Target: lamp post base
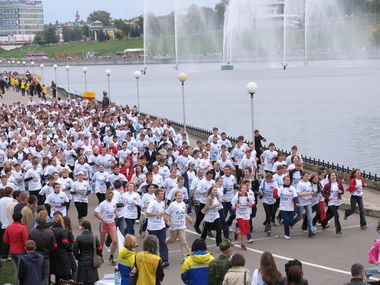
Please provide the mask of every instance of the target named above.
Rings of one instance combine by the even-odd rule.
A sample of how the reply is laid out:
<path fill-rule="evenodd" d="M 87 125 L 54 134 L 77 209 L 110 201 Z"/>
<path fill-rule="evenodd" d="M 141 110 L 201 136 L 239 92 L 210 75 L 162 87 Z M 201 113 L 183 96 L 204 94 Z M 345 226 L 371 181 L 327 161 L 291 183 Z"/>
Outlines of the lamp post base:
<path fill-rule="evenodd" d="M 221 66 L 221 70 L 233 70 L 234 69 L 234 65 L 230 64 L 226 64 Z"/>

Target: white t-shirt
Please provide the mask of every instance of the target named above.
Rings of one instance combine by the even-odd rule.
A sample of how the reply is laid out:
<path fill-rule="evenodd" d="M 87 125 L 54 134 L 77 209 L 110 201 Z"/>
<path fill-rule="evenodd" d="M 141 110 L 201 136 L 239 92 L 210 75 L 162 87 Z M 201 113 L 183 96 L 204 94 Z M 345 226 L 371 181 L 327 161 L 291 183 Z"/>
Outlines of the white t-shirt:
<path fill-rule="evenodd" d="M 184 202 L 181 202 L 173 201 L 165 211 L 170 217 L 171 226 L 170 230 L 186 229 L 186 206 Z"/>
<path fill-rule="evenodd" d="M 113 223 L 116 216 L 115 212 L 116 206 L 114 202 L 108 202 L 107 200 L 103 200 L 95 209 L 96 214 L 97 213 L 109 224 Z"/>
<path fill-rule="evenodd" d="M 255 199 L 253 191 L 249 191 L 246 196 L 242 196 L 237 193 L 236 194 L 232 200 L 231 204 L 234 207 L 238 206 L 236 210 L 236 218 L 240 218 L 244 220 L 249 220 L 252 211 L 252 207 L 248 205 L 251 204 L 255 203 Z"/>
<path fill-rule="evenodd" d="M 271 205 L 275 204 L 276 200 L 274 197 L 274 189 L 278 189 L 278 187 L 277 183 L 272 180 L 273 181 L 269 182 L 264 179 L 261 182 L 259 189 L 259 192 L 264 194 L 263 195 L 262 202 L 266 204 Z"/>
<path fill-rule="evenodd" d="M 105 194 L 107 190 L 106 180 L 107 180 L 109 175 L 108 173 L 104 171 L 102 172 L 99 171 L 95 173 L 92 178 L 92 182 L 94 183 L 94 187 L 95 193 L 101 193 Z"/>
<path fill-rule="evenodd" d="M 290 185 L 289 187 L 283 187 L 279 189 L 279 196 L 280 200 L 279 209 L 281 211 L 294 211 L 294 202 L 293 200 L 296 196 L 297 198 L 297 192 L 295 188 L 295 187 Z"/>
<path fill-rule="evenodd" d="M 263 165 L 264 163 L 264 170 L 270 171 L 274 170 L 273 169 L 274 158 L 276 158 L 278 154 L 277 151 L 273 151 L 271 152 L 270 150 L 265 150 L 262 154 L 263 159 L 264 157 Z"/>
<path fill-rule="evenodd" d="M 219 210 L 220 203 L 217 197 L 214 197 L 213 200 L 211 208 L 208 209 L 204 217 L 204 221 L 207 222 L 212 223 L 217 219 L 220 217 L 219 214 L 218 210 Z"/>
<path fill-rule="evenodd" d="M 154 193 L 150 194 L 149 193 L 145 193 L 142 197 L 142 211 L 145 212 L 149 205 L 151 201 L 155 200 L 155 198 L 156 198 Z"/>
<path fill-rule="evenodd" d="M 35 170 L 32 168 L 27 171 L 25 175 L 25 178 L 33 178 L 33 179 L 28 181 L 28 190 L 30 191 L 34 191 L 39 190 L 42 188 L 41 181 L 42 170 L 39 167 Z"/>
<path fill-rule="evenodd" d="M 137 219 L 138 214 L 137 207 L 142 205 L 141 199 L 139 194 L 135 192 L 126 192 L 122 195 L 123 197 L 123 201 L 125 201 L 124 212 L 124 218 L 131 219 Z"/>
<path fill-rule="evenodd" d="M 165 228 L 164 216 L 155 216 L 153 217 L 148 217 L 148 222 L 147 229 L 153 231 L 160 230 L 164 228 Z M 148 207 L 146 211 L 148 213 L 153 213 L 157 214 L 164 211 L 165 204 L 163 201 L 159 202 L 155 199 L 149 203 Z"/>
<path fill-rule="evenodd" d="M 200 202 L 200 203 L 204 204 L 206 203 L 208 190 L 215 184 L 215 182 L 213 179 L 209 180 L 208 180 L 205 178 L 201 180 L 199 185 L 198 186 L 196 190 L 195 188 L 196 194 L 197 196 Z"/>
<path fill-rule="evenodd" d="M 67 209 L 65 205 L 63 204 L 69 202 L 69 200 L 65 193 L 61 191 L 59 193 L 55 193 L 55 192 L 49 194 L 46 199 L 45 203 L 49 205 L 50 205 L 50 216 L 53 217 L 55 212 L 58 211 L 62 212 L 63 216 L 66 216 L 67 214 Z"/>
<path fill-rule="evenodd" d="M 86 181 L 78 182 L 80 181 L 75 181 L 72 186 L 71 191 L 72 192 L 78 192 L 74 194 L 72 194 L 74 202 L 77 202 L 88 203 L 88 196 L 87 198 L 88 192 L 91 192 L 91 188 L 88 182 Z"/>
<path fill-rule="evenodd" d="M 306 182 L 302 180 L 298 183 L 298 184 L 296 188 L 298 196 L 299 196 L 299 205 L 302 206 L 311 205 L 312 201 L 312 195 L 308 196 L 300 196 L 300 193 L 312 193 L 313 191 L 311 185 L 312 184 L 308 181 Z"/>
<path fill-rule="evenodd" d="M 356 190 L 350 194 L 352 194 L 352 196 L 356 196 L 361 197 L 363 196 L 363 184 L 361 179 L 355 179 L 356 182 L 355 187 Z"/>
<path fill-rule="evenodd" d="M 223 180 L 223 184 L 224 192 L 223 199 L 227 202 L 231 202 L 236 192 L 235 186 L 236 184 L 236 180 L 234 176 L 233 175 L 229 175 L 229 176 L 224 175 L 222 176 Z"/>
<path fill-rule="evenodd" d="M 339 190 L 338 183 L 336 182 L 331 182 L 330 195 L 328 203 L 328 206 L 337 206 L 341 205 L 342 202 L 340 198 L 339 200 Z"/>
<path fill-rule="evenodd" d="M 177 192 L 182 192 L 183 194 L 183 198 L 184 200 L 188 200 L 189 199 L 188 195 L 187 190 L 185 187 L 179 188 L 178 189 L 178 185 L 176 186 L 172 189 L 170 191 L 166 198 L 168 199 L 166 200 L 172 201 L 174 199 Z"/>

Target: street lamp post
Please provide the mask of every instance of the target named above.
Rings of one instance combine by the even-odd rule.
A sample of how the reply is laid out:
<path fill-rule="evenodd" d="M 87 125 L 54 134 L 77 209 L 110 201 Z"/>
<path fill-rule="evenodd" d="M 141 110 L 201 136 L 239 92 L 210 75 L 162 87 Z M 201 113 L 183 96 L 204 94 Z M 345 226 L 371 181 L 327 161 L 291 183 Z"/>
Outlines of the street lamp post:
<path fill-rule="evenodd" d="M 254 144 L 254 96 L 257 90 L 257 84 L 254 82 L 249 82 L 246 87 L 247 91 L 250 95 L 251 99 L 251 129 L 252 141 Z"/>
<path fill-rule="evenodd" d="M 108 87 L 108 94 L 110 102 L 111 102 L 111 98 L 110 87 L 110 77 L 111 73 L 112 73 L 110 69 L 106 69 L 105 71 L 106 77 L 107 75 Z"/>
<path fill-rule="evenodd" d="M 82 69 L 82 70 L 84 74 L 85 91 L 87 92 L 87 75 L 88 69 L 85 65 Z"/>
<path fill-rule="evenodd" d="M 42 64 L 40 65 L 41 71 L 41 80 L 44 85 L 44 64 Z"/>
<path fill-rule="evenodd" d="M 58 68 L 57 64 L 54 64 L 53 66 L 55 74 L 55 83 L 57 87 L 57 68 Z"/>
<path fill-rule="evenodd" d="M 33 76 L 34 71 L 34 67 L 35 63 L 34 61 L 31 61 L 31 72 Z"/>
<path fill-rule="evenodd" d="M 65 67 L 67 71 L 67 91 L 69 99 L 71 99 L 70 88 L 70 76 L 69 78 L 70 67 L 71 66 L 67 65 Z"/>
<path fill-rule="evenodd" d="M 186 73 L 181 72 L 178 76 L 178 80 L 181 82 L 182 88 L 182 94 L 183 112 L 183 119 L 184 131 L 187 132 L 186 125 L 185 105 L 185 92 L 184 88 L 185 84 L 184 84 L 187 79 L 187 77 Z"/>
<path fill-rule="evenodd" d="M 134 74 L 135 79 L 136 79 L 137 95 L 137 102 L 138 112 L 140 115 L 140 101 L 139 94 L 140 96 L 139 87 L 139 79 L 141 76 L 141 72 L 139 71 L 135 71 Z"/>

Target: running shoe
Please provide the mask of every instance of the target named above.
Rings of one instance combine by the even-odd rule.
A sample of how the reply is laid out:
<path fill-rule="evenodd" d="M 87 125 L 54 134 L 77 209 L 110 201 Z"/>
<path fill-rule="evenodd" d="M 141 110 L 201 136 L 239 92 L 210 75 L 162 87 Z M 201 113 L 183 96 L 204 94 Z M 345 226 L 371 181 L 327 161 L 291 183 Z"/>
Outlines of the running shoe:
<path fill-rule="evenodd" d="M 245 244 L 241 244 L 241 249 L 246 251 L 247 249 L 246 245 Z"/>
<path fill-rule="evenodd" d="M 251 237 L 247 242 L 250 244 L 252 244 L 254 241 Z"/>
<path fill-rule="evenodd" d="M 367 226 L 365 225 L 363 226 L 361 226 L 361 230 L 366 230 L 367 228 Z"/>
<path fill-rule="evenodd" d="M 271 235 L 271 231 L 269 229 L 267 232 L 268 237 L 269 236 Z"/>
<path fill-rule="evenodd" d="M 290 240 L 290 236 L 286 235 L 284 235 L 284 238 L 288 240 L 289 238 Z"/>
<path fill-rule="evenodd" d="M 110 246 L 105 245 L 105 249 L 109 254 L 111 250 L 110 247 Z"/>
<path fill-rule="evenodd" d="M 162 265 L 163 268 L 165 268 L 169 266 L 170 265 L 169 262 L 163 262 Z"/>

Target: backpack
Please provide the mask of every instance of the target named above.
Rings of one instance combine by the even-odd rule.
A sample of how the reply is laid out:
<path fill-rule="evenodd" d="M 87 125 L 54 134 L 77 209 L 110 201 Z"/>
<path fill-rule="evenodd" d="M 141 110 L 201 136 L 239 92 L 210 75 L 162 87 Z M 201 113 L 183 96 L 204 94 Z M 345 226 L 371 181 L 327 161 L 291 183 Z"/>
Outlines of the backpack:
<path fill-rule="evenodd" d="M 380 240 L 377 240 L 373 246 L 369 249 L 368 254 L 368 263 L 371 264 L 377 264 L 378 262 L 379 256 Z"/>

